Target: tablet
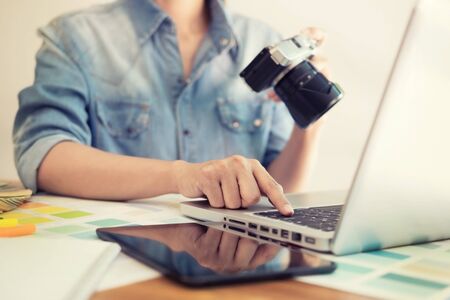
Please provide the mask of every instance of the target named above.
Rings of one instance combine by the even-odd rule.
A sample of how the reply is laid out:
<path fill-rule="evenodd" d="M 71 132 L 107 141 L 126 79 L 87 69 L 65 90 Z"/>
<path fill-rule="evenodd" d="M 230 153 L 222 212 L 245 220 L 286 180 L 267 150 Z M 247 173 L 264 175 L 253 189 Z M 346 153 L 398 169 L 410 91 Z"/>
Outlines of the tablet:
<path fill-rule="evenodd" d="M 121 247 L 123 252 L 160 272 L 171 279 L 183 284 L 191 286 L 208 286 L 212 285 L 274 279 L 298 276 L 329 273 L 334 271 L 336 267 L 334 263 L 324 260 L 313 254 L 259 241 L 207 226 L 191 223 L 186 224 L 166 225 L 132 226 L 96 229 L 100 239 L 118 243 Z"/>

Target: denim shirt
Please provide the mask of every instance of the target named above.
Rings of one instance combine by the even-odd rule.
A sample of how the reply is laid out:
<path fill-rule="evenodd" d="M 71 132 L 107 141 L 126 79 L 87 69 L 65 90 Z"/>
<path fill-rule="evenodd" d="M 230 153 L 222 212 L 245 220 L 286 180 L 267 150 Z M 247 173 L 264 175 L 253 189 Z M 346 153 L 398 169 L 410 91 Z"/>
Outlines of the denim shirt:
<path fill-rule="evenodd" d="M 230 12 L 220 0 L 207 1 L 211 18 L 208 33 L 196 55 L 191 76 L 185 80 L 174 25 L 170 18 L 151 0 L 123 0 L 59 17 L 39 30 L 44 42 L 38 53 L 34 84 L 19 93 L 19 107 L 14 126 L 15 159 L 20 177 L 25 186 L 36 192 L 36 173 L 47 152 L 60 141 L 71 141 L 118 154 L 166 160 L 181 160 L 197 162 L 223 158 L 236 154 L 258 159 L 267 167 L 284 148 L 293 127 L 293 121 L 284 104 L 268 101 L 267 92 L 254 93 L 238 75 L 262 48 L 279 40 L 280 36 L 265 24 Z"/>

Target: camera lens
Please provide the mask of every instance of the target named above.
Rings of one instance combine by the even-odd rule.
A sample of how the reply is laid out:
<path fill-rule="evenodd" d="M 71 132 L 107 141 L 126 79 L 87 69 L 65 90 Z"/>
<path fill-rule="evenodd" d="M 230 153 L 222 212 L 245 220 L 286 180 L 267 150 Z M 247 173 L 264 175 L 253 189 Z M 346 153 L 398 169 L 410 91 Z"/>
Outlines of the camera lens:
<path fill-rule="evenodd" d="M 304 129 L 317 120 L 339 101 L 343 96 L 342 92 L 336 85 L 331 82 L 308 61 L 305 60 L 296 66 L 291 70 L 275 85 L 274 89 L 277 95 L 283 100 L 297 124 Z"/>

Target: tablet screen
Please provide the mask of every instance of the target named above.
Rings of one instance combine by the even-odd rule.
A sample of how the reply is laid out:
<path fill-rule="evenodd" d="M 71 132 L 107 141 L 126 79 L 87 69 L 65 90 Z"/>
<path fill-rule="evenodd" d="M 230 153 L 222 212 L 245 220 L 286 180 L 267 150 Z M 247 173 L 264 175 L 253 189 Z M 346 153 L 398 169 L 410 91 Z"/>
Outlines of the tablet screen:
<path fill-rule="evenodd" d="M 234 282 L 238 282 L 315 274 L 329 273 L 335 269 L 335 265 L 316 256 L 299 250 L 295 251 L 276 245 L 262 242 L 206 226 L 190 223 L 186 224 L 135 226 L 97 229 L 97 234 L 101 239 L 116 242 L 122 247 L 122 251 L 167 276 L 185 284 L 198 286 Z"/>

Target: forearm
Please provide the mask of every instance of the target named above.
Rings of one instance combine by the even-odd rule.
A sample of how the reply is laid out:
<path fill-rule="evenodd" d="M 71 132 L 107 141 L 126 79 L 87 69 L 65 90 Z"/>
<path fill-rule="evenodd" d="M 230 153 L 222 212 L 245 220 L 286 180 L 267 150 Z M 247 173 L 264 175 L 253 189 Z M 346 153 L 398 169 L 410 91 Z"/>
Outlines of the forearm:
<path fill-rule="evenodd" d="M 290 138 L 284 149 L 274 161 L 268 166 L 268 171 L 274 178 L 277 182 L 283 186 L 285 192 L 300 192 L 305 184 L 313 162 L 319 131 L 320 124 L 315 124 L 306 130 L 295 126 Z"/>
<path fill-rule="evenodd" d="M 43 161 L 38 171 L 38 186 L 40 190 L 58 194 L 78 197 L 113 200 L 125 200 L 149 197 L 169 193 L 175 193 L 177 190 L 174 173 L 174 162 L 142 158 L 119 155 L 110 153 L 72 142 L 62 142 L 51 149 Z"/>

